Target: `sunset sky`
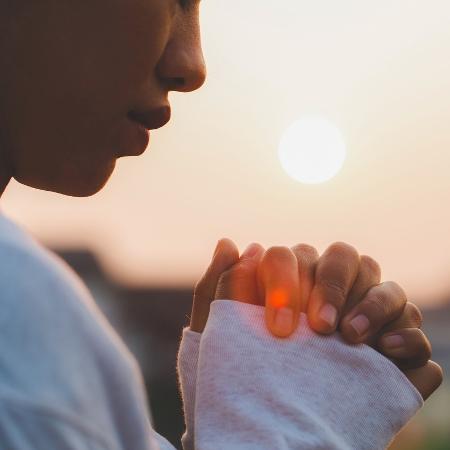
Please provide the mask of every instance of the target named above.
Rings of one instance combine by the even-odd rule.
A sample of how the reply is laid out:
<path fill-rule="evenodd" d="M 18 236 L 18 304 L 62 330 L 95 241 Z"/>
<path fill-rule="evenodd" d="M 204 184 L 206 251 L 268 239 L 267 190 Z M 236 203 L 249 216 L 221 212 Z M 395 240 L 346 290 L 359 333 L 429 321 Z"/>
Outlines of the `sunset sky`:
<path fill-rule="evenodd" d="M 400 282 L 412 300 L 433 303 L 450 296 L 450 1 L 388 0 L 371 1 L 349 0 L 243 0 L 202 1 L 203 40 L 209 79 L 201 91 L 188 95 L 172 94 L 173 120 L 167 127 L 152 134 L 150 147 L 143 156 L 118 160 L 115 174 L 103 191 L 91 198 L 69 198 L 11 183 L 2 200 L 2 209 L 50 246 L 88 246 L 96 251 L 110 273 L 121 281 L 147 285 L 190 286 L 206 267 L 218 238 L 231 237 L 241 247 L 255 240 L 266 246 L 309 242 L 322 252 L 332 241 L 347 241 L 362 253 L 372 255 L 383 267 L 383 278 Z M 317 185 L 303 185 L 288 177 L 278 161 L 277 148 L 283 131 L 297 118 L 311 114 L 322 116 L 338 125 L 348 145 L 348 156 L 342 171 L 331 181 Z"/>

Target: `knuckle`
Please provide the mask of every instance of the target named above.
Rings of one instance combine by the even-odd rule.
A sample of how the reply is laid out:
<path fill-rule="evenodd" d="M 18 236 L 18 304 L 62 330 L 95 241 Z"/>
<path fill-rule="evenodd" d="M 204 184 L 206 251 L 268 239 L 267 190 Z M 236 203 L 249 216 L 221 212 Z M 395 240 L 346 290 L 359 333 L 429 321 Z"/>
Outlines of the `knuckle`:
<path fill-rule="evenodd" d="M 352 246 L 346 243 L 342 242 L 335 242 L 329 246 L 326 252 L 327 254 L 332 255 L 339 258 L 343 257 L 347 257 L 349 256 L 353 258 L 359 258 L 359 255 L 356 249 Z"/>
<path fill-rule="evenodd" d="M 236 287 L 239 285 L 239 280 L 243 276 L 239 274 L 239 270 L 236 270 L 236 268 L 231 268 L 220 275 L 215 292 L 215 297 L 224 298 L 233 298 Z"/>
<path fill-rule="evenodd" d="M 369 291 L 364 301 L 364 303 L 374 316 L 384 320 L 388 319 L 391 320 L 402 316 L 407 300 L 406 295 L 399 285 L 393 282 L 386 282 L 376 286 Z"/>
<path fill-rule="evenodd" d="M 415 341 L 413 345 L 414 356 L 423 360 L 428 361 L 431 357 L 432 353 L 432 349 L 431 345 L 429 341 L 425 335 L 421 330 L 415 330 L 416 337 Z"/>
<path fill-rule="evenodd" d="M 401 286 L 397 283 L 392 281 L 388 281 L 382 284 L 382 285 L 386 290 L 390 292 L 391 295 L 401 300 L 402 301 L 405 305 L 407 301 L 407 297 L 405 292 Z"/>
<path fill-rule="evenodd" d="M 347 295 L 347 291 L 344 285 L 338 281 L 326 278 L 320 280 L 318 284 L 322 287 L 333 294 L 333 298 L 337 300 L 341 303 L 345 302 Z"/>
<path fill-rule="evenodd" d="M 312 246 L 308 244 L 298 244 L 293 247 L 292 246 L 292 250 L 295 254 L 304 256 L 306 258 L 311 259 L 315 259 L 319 256 L 318 252 L 315 247 Z"/>
<path fill-rule="evenodd" d="M 380 319 L 387 316 L 389 313 L 389 296 L 384 290 L 380 289 L 373 289 L 366 297 L 362 306 L 366 311 L 367 315 L 372 319 Z"/>
<path fill-rule="evenodd" d="M 280 246 L 273 246 L 268 249 L 265 253 L 263 257 L 263 262 L 266 264 L 276 264 L 282 262 L 289 262 L 293 260 L 294 256 L 292 252 L 288 247 Z"/>
<path fill-rule="evenodd" d="M 411 302 L 407 302 L 405 308 L 404 314 L 407 316 L 411 323 L 412 324 L 419 328 L 422 326 L 423 322 L 423 315 L 420 309 L 415 304 Z"/>
<path fill-rule="evenodd" d="M 284 246 L 271 246 L 266 252 L 266 256 L 269 257 L 285 257 L 286 255 L 291 253 L 290 249 L 288 247 Z"/>
<path fill-rule="evenodd" d="M 236 264 L 236 265 L 222 273 L 219 278 L 214 295 L 215 298 L 241 300 L 244 298 L 248 301 L 251 300 L 250 295 L 254 295 L 253 291 L 256 281 L 256 272 L 244 264 Z M 255 297 L 255 304 L 257 300 Z"/>
<path fill-rule="evenodd" d="M 219 285 L 223 286 L 227 286 L 233 283 L 236 278 L 237 273 L 236 275 L 237 269 L 233 268 L 222 273 L 219 278 L 218 283 Z"/>
<path fill-rule="evenodd" d="M 361 266 L 363 266 L 370 272 L 374 274 L 378 277 L 382 276 L 381 275 L 381 268 L 378 262 L 371 257 L 366 255 L 362 255 L 360 260 L 361 262 Z"/>

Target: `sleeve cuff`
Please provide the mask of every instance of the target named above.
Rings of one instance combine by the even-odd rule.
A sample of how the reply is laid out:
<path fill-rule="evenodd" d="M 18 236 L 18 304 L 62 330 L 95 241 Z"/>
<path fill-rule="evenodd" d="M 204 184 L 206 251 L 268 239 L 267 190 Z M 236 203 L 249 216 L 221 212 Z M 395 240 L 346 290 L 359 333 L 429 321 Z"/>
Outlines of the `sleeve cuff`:
<path fill-rule="evenodd" d="M 182 395 L 186 430 L 182 437 L 182 442 L 184 450 L 194 450 L 194 418 L 195 404 L 197 369 L 200 341 L 202 335 L 184 327 L 177 361 L 181 395 Z"/>
<path fill-rule="evenodd" d="M 393 363 L 376 351 L 365 345 L 350 346 L 337 334 L 330 336 L 320 336 L 309 328 L 306 316 L 302 315 L 297 331 L 288 339 L 275 339 L 266 329 L 264 317 L 264 307 L 225 300 L 217 300 L 212 303 L 207 326 L 201 338 L 196 397 L 196 430 L 214 428 L 214 420 L 224 420 L 222 410 L 216 418 L 217 405 L 226 403 L 228 397 L 234 399 L 236 409 L 249 407 L 253 399 L 259 406 L 259 426 L 275 430 L 275 434 L 286 433 L 286 439 L 296 439 L 294 430 L 311 429 L 316 437 L 320 435 L 326 448 L 356 448 L 360 450 L 369 450 L 385 448 L 400 429 L 404 426 L 423 404 L 420 394 L 404 375 Z M 240 439 L 252 439 L 242 429 Z M 235 429 L 234 437 L 239 437 L 239 429 Z M 297 445 L 305 445 L 302 440 Z"/>

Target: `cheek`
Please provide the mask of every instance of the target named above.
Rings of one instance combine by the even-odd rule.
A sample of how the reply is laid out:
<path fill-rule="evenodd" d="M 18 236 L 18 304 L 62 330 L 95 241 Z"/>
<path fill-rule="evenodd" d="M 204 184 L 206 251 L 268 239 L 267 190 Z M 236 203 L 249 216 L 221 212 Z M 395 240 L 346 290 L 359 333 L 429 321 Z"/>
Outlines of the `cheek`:
<path fill-rule="evenodd" d="M 18 140 L 20 146 L 16 147 L 14 155 L 14 176 L 17 181 L 36 188 L 77 196 L 85 196 L 93 194 L 103 187 L 113 171 L 117 156 L 111 150 L 108 140 L 108 135 L 100 133 L 96 130 L 92 132 L 84 130 L 79 132 L 63 126 L 51 127 L 47 126 L 27 135 L 27 138 Z"/>
<path fill-rule="evenodd" d="M 20 25 L 20 31 L 10 39 L 11 69 L 8 74 L 8 87 L 2 100 L 0 117 L 7 146 L 17 177 L 27 184 L 36 183 L 35 187 L 60 185 L 57 190 L 61 192 L 65 180 L 73 185 L 76 177 L 84 183 L 90 178 L 93 186 L 101 184 L 111 171 L 117 154 L 124 139 L 124 122 L 127 112 L 145 99 L 140 98 L 143 92 L 160 97 L 159 87 L 154 72 L 158 61 L 164 51 L 171 29 L 171 12 L 167 0 L 92 0 L 88 2 L 31 2 L 30 12 Z"/>
<path fill-rule="evenodd" d="M 92 0 L 88 2 L 48 1 L 37 7 L 42 2 L 32 2 L 31 11 L 20 25 L 20 30 L 13 38 L 11 45 L 10 102 L 8 113 L 23 126 L 27 126 L 42 116 L 44 121 L 50 122 L 61 116 L 66 117 L 75 129 L 84 125 L 80 120 L 93 123 L 108 120 L 114 121 L 126 115 L 129 110 L 146 101 L 151 101 L 154 95 L 161 97 L 160 87 L 155 74 L 156 67 L 168 40 L 171 27 L 170 3 L 166 0 Z M 141 98 L 144 92 L 149 98 Z"/>
<path fill-rule="evenodd" d="M 172 24 L 172 18 L 169 6 L 171 1 L 164 0 L 141 2 L 143 1 L 124 1 L 123 8 L 119 10 L 118 16 L 111 19 L 110 35 L 114 43 L 111 47 L 111 38 L 108 43 L 108 49 L 114 49 L 108 58 L 111 70 L 121 72 L 123 77 L 134 83 L 134 87 L 143 83 L 147 83 L 155 77 L 155 68 L 164 51 L 170 36 Z"/>

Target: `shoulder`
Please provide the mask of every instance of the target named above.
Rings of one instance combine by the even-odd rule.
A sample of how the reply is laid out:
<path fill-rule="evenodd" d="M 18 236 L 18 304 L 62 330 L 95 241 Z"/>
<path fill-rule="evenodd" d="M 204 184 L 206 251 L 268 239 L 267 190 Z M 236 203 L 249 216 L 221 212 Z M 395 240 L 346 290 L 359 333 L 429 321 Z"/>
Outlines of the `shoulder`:
<path fill-rule="evenodd" d="M 0 391 L 11 386 L 28 392 L 34 395 L 36 391 L 55 391 L 54 386 L 76 384 L 75 390 L 80 388 L 79 384 L 90 377 L 93 383 L 100 382 L 101 372 L 107 368 L 121 371 L 129 357 L 128 353 L 119 339 L 95 304 L 87 288 L 75 272 L 59 257 L 34 240 L 25 235 L 19 239 L 5 239 L 0 227 L 0 368 L 4 367 L 6 371 L 0 370 Z"/>
<path fill-rule="evenodd" d="M 89 295 L 87 290 L 78 276 L 68 265 L 64 260 L 46 248 L 17 225 L 10 222 L 5 222 L 3 217 L 0 217 L 0 285 L 3 298 L 20 293 L 28 293 L 32 290 L 34 299 L 43 291 L 52 290 L 63 290 L 66 295 Z"/>
<path fill-rule="evenodd" d="M 3 325 L 12 319 L 17 322 L 31 320 L 30 326 L 48 322 L 57 319 L 61 322 L 65 320 L 72 320 L 74 314 L 99 314 L 89 291 L 81 279 L 65 261 L 53 252 L 46 248 L 24 229 L 1 214 L 0 216 L 0 331 Z"/>
<path fill-rule="evenodd" d="M 25 354 L 38 345 L 45 345 L 48 351 L 60 348 L 52 343 L 70 336 L 73 343 L 79 337 L 79 331 L 83 326 L 84 316 L 89 315 L 89 309 L 84 305 L 91 301 L 88 291 L 76 274 L 57 256 L 36 242 L 5 240 L 0 237 L 0 348 L 10 347 Z"/>
<path fill-rule="evenodd" d="M 102 427 L 106 427 L 110 418 L 109 408 L 116 403 L 127 405 L 126 398 L 139 397 L 139 376 L 136 362 L 96 306 L 87 288 L 75 272 L 58 256 L 27 235 L 6 239 L 0 225 L 0 404 L 3 398 L 16 398 L 33 399 L 34 404 L 65 411 L 72 411 L 96 424 L 102 421 Z"/>

